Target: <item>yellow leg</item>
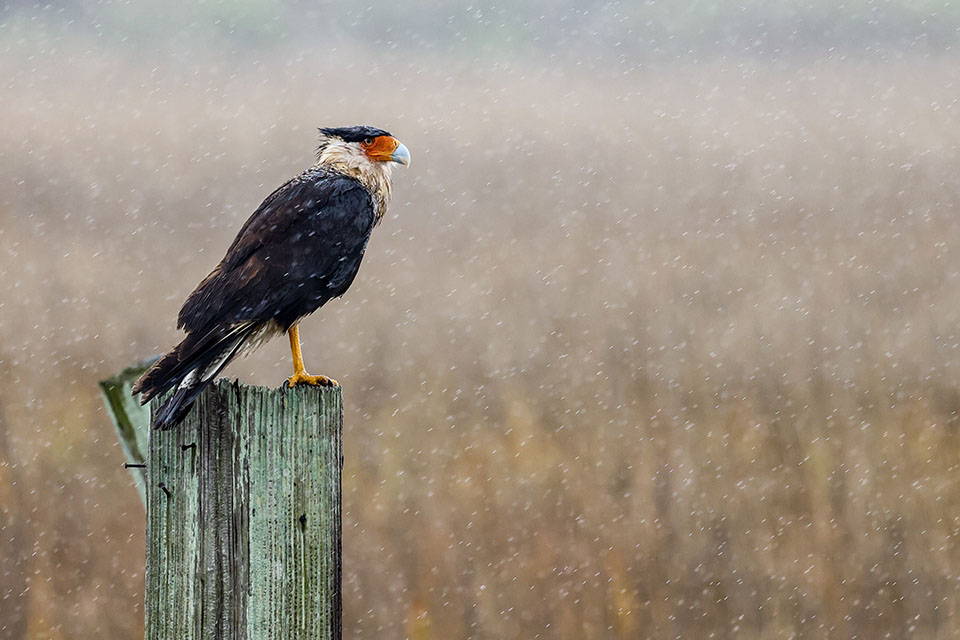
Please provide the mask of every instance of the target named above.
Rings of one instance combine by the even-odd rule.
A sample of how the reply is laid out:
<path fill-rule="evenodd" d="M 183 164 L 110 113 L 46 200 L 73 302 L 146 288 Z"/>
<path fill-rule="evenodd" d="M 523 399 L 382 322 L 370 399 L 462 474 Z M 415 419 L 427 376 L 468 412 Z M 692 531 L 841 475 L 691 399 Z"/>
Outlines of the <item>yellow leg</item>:
<path fill-rule="evenodd" d="M 292 355 L 294 371 L 294 375 L 300 375 L 306 372 L 303 361 L 300 341 L 299 336 L 299 329 L 297 324 L 289 329 L 288 333 Z"/>
<path fill-rule="evenodd" d="M 292 376 L 286 380 L 285 386 L 292 387 L 301 384 L 306 384 L 318 386 L 340 386 L 337 381 L 322 375 L 311 375 L 306 373 L 304 366 L 299 336 L 299 330 L 297 325 L 290 328 L 288 332 L 293 361 L 294 372 Z"/>

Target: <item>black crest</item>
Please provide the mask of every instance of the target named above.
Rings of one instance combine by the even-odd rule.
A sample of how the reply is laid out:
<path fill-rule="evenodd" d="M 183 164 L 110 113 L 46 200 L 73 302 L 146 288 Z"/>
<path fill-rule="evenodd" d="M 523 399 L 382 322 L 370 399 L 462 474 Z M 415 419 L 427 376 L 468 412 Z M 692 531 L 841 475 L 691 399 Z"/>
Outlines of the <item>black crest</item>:
<path fill-rule="evenodd" d="M 368 126 L 352 126 L 350 127 L 328 128 L 321 128 L 320 133 L 325 136 L 339 138 L 347 142 L 360 142 L 365 139 L 392 135 L 384 130 Z"/>

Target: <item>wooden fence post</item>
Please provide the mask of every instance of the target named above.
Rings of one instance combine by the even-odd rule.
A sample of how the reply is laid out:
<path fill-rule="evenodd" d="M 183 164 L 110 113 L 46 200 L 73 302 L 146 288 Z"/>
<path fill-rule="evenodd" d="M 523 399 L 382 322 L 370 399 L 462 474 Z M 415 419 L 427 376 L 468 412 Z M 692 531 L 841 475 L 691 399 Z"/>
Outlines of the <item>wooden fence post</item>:
<path fill-rule="evenodd" d="M 341 636 L 341 523 L 342 397 L 340 388 L 299 387 L 292 389 L 265 389 L 220 379 L 203 393 L 183 423 L 168 431 L 151 431 L 146 471 L 147 545 L 146 596 L 146 640 L 339 640 Z M 152 402 L 151 411 L 155 414 L 158 402 Z"/>

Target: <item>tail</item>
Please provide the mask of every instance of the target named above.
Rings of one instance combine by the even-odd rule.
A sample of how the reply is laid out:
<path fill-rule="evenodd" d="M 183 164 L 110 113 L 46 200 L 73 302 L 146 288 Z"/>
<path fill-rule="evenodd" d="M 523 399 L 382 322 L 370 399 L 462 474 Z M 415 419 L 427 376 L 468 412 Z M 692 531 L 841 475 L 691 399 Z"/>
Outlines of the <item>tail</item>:
<path fill-rule="evenodd" d="M 258 327 L 253 323 L 244 323 L 231 327 L 217 328 L 202 335 L 188 334 L 184 340 L 150 367 L 133 387 L 132 395 L 141 394 L 141 405 L 175 388 L 175 392 L 159 407 L 153 425 L 155 429 L 165 430 L 176 426 L 186 416 L 196 399 L 204 389 L 237 354 L 245 342 Z"/>

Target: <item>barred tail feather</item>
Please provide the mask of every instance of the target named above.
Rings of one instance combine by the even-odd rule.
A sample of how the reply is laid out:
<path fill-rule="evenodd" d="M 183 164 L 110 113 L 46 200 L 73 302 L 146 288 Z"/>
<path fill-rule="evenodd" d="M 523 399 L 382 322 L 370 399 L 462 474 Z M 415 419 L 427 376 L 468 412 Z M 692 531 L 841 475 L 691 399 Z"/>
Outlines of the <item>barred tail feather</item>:
<path fill-rule="evenodd" d="M 154 428 L 163 430 L 174 427 L 186 416 L 195 400 L 205 388 L 236 355 L 256 328 L 251 322 L 211 334 L 198 341 L 195 336 L 189 335 L 178 345 L 154 364 L 138 381 L 133 390 L 134 395 L 140 393 L 142 404 L 175 388 L 175 392 L 159 407 L 154 422 Z"/>
<path fill-rule="evenodd" d="M 233 359 L 242 346 L 244 339 L 237 339 L 233 345 L 228 345 L 201 373 L 199 368 L 190 372 L 179 385 L 173 395 L 161 404 L 155 417 L 153 427 L 158 430 L 167 430 L 179 424 L 186 416 L 197 398 L 208 385 L 215 380 L 220 371 Z"/>
<path fill-rule="evenodd" d="M 196 399 L 205 387 L 207 383 L 203 383 L 193 386 L 183 386 L 177 389 L 175 393 L 160 406 L 155 417 L 153 427 L 158 430 L 167 430 L 180 423 L 186 416 Z"/>

